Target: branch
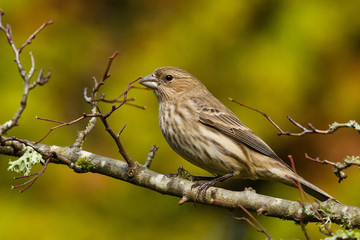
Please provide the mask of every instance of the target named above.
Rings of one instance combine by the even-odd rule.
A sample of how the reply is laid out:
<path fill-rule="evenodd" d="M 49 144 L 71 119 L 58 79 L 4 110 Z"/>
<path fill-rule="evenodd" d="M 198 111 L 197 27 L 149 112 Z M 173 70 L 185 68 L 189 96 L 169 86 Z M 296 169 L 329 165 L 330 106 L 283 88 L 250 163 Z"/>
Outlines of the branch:
<path fill-rule="evenodd" d="M 154 157 L 155 157 L 155 154 L 159 147 L 160 146 L 153 145 L 151 148 L 151 149 L 146 160 L 144 165 L 146 168 L 150 168 L 150 166 Z"/>
<path fill-rule="evenodd" d="M 320 158 L 319 157 L 315 158 L 310 157 L 307 153 L 305 153 L 305 157 L 310 160 L 318 163 L 326 165 L 330 165 L 334 167 L 334 174 L 339 178 L 338 182 L 340 183 L 343 180 L 347 178 L 347 175 L 342 171 L 352 166 L 355 166 L 360 167 L 360 161 L 359 156 L 347 156 L 344 160 L 344 162 L 335 162 L 337 163 L 327 160 L 320 160 Z"/>
<path fill-rule="evenodd" d="M 87 96 L 87 88 L 85 88 L 83 93 L 85 101 L 91 104 L 91 114 L 83 113 L 81 117 L 69 122 L 64 122 L 42 118 L 36 117 L 37 119 L 47 121 L 58 123 L 59 125 L 51 128 L 45 136 L 35 143 L 39 143 L 43 140 L 54 130 L 58 128 L 71 125 L 76 123 L 86 118 L 91 118 L 88 123 L 84 130 L 80 131 L 74 143 L 70 147 L 80 150 L 85 138 L 92 130 L 95 126 L 96 122 L 96 118 L 100 118 L 106 130 L 114 140 L 118 148 L 119 152 L 123 157 L 130 167 L 133 172 L 136 167 L 135 163 L 127 153 L 120 139 L 120 136 L 125 126 L 124 126 L 117 135 L 114 131 L 110 126 L 107 120 L 115 111 L 130 101 L 134 100 L 134 98 L 128 98 L 128 93 L 132 87 L 134 83 L 141 79 L 140 77 L 133 81 L 129 82 L 125 91 L 118 97 L 113 100 L 115 101 L 109 101 L 112 103 L 116 102 L 118 105 L 112 105 L 111 109 L 107 113 L 103 114 L 97 104 L 100 101 L 110 102 L 104 100 L 106 94 L 102 93 L 100 97 L 101 98 L 97 98 L 97 94 L 101 86 L 105 85 L 105 80 L 110 77 L 109 69 L 110 70 L 114 58 L 119 54 L 117 50 L 113 55 L 109 57 L 108 63 L 101 81 L 99 83 L 94 76 L 93 78 L 94 84 L 90 97 Z M 142 109 L 146 108 L 136 105 L 132 105 Z M 124 98 L 120 102 L 119 100 L 120 96 Z"/>
<path fill-rule="evenodd" d="M 18 176 L 13 178 L 16 179 L 20 179 L 29 178 L 31 179 L 19 185 L 13 186 L 12 185 L 12 189 L 17 188 L 25 187 L 19 191 L 21 192 L 21 193 L 25 191 L 31 187 L 35 182 L 45 171 L 49 163 L 50 159 L 50 157 L 48 157 L 45 162 L 43 167 L 40 171 L 33 174 L 32 174 L 25 176 Z"/>
<path fill-rule="evenodd" d="M 299 179 L 296 179 L 296 182 L 292 179 L 287 176 L 286 177 L 291 181 L 292 181 L 295 186 L 300 190 L 301 196 L 302 201 L 300 203 L 303 209 L 304 210 L 305 210 L 304 201 L 304 197 L 306 197 L 308 201 L 309 201 L 311 205 L 311 209 L 316 215 L 321 222 L 322 223 L 321 227 L 322 227 L 327 231 L 322 231 L 322 233 L 328 236 L 333 236 L 334 234 L 331 230 L 327 223 L 311 201 L 310 197 L 306 194 L 302 187 Z M 306 237 L 308 237 L 304 226 L 303 217 L 302 215 L 299 215 L 298 218 L 300 221 L 301 226 Z M 296 173 L 295 163 L 292 156 L 290 155 L 288 156 L 291 162 L 291 166 L 294 172 Z M 296 175 L 297 177 L 299 176 L 297 175 Z"/>
<path fill-rule="evenodd" d="M 302 131 L 297 133 L 293 133 L 288 131 L 284 131 L 272 120 L 270 116 L 265 113 L 261 111 L 241 103 L 231 98 L 229 98 L 229 100 L 240 105 L 249 109 L 257 112 L 261 114 L 270 121 L 271 125 L 272 124 L 279 130 L 278 135 L 299 136 L 303 136 L 307 134 L 319 134 L 326 135 L 334 133 L 336 131 L 341 128 L 354 128 L 359 134 L 360 132 L 360 124 L 359 124 L 354 120 L 350 120 L 346 123 L 339 123 L 335 122 L 329 125 L 329 128 L 326 130 L 320 130 L 316 128 L 310 123 L 308 123 L 308 128 L 305 127 L 294 120 L 289 116 L 287 116 L 288 120 L 297 127 L 301 129 Z"/>
<path fill-rule="evenodd" d="M 247 222 L 254 228 L 259 232 L 260 232 L 264 233 L 267 237 L 268 240 L 272 240 L 273 239 L 270 235 L 257 219 L 245 208 L 240 204 L 237 204 L 238 207 L 242 209 L 252 220 L 252 222 L 250 219 L 243 217 L 233 217 L 237 220 L 243 220 Z M 214 201 L 220 203 L 230 205 L 235 205 L 236 207 L 236 204 L 234 204 L 230 202 L 226 202 L 220 201 L 215 199 Z"/>
<path fill-rule="evenodd" d="M 22 97 L 19 108 L 14 115 L 11 120 L 0 126 L 0 136 L 8 132 L 9 130 L 18 125 L 18 121 L 26 107 L 27 103 L 28 96 L 30 91 L 38 85 L 42 85 L 46 83 L 49 79 L 51 75 L 51 70 L 44 78 L 43 73 L 43 69 L 41 69 L 39 74 L 37 80 L 30 84 L 30 81 L 35 71 L 35 62 L 33 54 L 30 51 L 31 66 L 30 71 L 29 69 L 28 74 L 22 65 L 20 58 L 20 54 L 25 47 L 31 43 L 31 40 L 35 38 L 38 33 L 48 25 L 54 22 L 51 20 L 42 24 L 34 33 L 30 35 L 28 39 L 18 48 L 16 46 L 13 37 L 10 25 L 3 26 L 2 21 L 2 17 L 4 13 L 0 8 L 0 28 L 6 35 L 8 42 L 12 49 L 14 53 L 15 57 L 15 61 L 17 65 L 20 74 L 22 78 L 24 83 L 24 87 Z"/>
<path fill-rule="evenodd" d="M 344 205 L 330 201 L 319 203 L 301 203 L 262 195 L 250 190 L 237 192 L 215 187 L 208 188 L 204 199 L 201 195 L 196 202 L 203 204 L 231 209 L 235 209 L 239 208 L 238 204 L 251 211 L 268 216 L 299 222 L 298 216 L 301 215 L 303 223 L 312 222 L 321 222 L 312 209 L 313 207 L 321 214 L 323 218 L 329 219 L 334 223 L 342 225 L 351 228 L 360 228 L 360 208 L 357 207 Z M 197 191 L 196 187 L 192 189 L 193 182 L 179 177 L 168 177 L 150 170 L 140 164 L 136 163 L 135 171 L 129 171 L 130 167 L 125 162 L 90 153 L 86 151 L 76 151 L 72 148 L 67 148 L 56 146 L 37 144 L 37 149 L 48 156 L 51 153 L 55 153 L 56 158 L 51 158 L 52 163 L 64 164 L 78 172 L 83 172 L 88 171 L 114 178 L 164 194 L 173 196 L 190 201 L 194 201 Z M 18 156 L 21 151 L 18 141 L 7 141 L 4 146 L 0 146 L 0 154 L 5 154 L 14 156 Z M 219 201 L 235 203 L 230 205 L 219 202 Z M 183 201 L 178 203 L 185 203 Z"/>

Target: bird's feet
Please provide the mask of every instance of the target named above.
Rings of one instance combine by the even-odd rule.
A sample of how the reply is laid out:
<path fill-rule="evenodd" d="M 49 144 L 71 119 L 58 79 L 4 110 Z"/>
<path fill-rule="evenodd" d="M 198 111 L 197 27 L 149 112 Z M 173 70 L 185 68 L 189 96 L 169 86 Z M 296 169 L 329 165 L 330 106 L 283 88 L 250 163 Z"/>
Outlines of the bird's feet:
<path fill-rule="evenodd" d="M 233 173 L 229 173 L 218 177 L 202 176 L 195 176 L 191 174 L 181 166 L 178 169 L 176 174 L 169 173 L 164 176 L 169 177 L 180 177 L 189 180 L 193 182 L 198 181 L 207 181 L 205 182 L 198 182 L 194 183 L 191 187 L 191 189 L 198 187 L 199 187 L 195 196 L 194 203 L 198 200 L 201 193 L 202 193 L 203 198 L 205 198 L 207 189 L 214 186 L 217 183 L 222 182 L 234 176 L 234 174 Z"/>
<path fill-rule="evenodd" d="M 193 184 L 191 188 L 199 187 L 195 196 L 194 202 L 195 204 L 200 195 L 201 192 L 204 199 L 206 196 L 206 192 L 208 188 L 212 187 L 217 183 L 222 182 L 234 176 L 234 174 L 233 173 L 229 173 L 218 177 L 214 177 L 212 180 L 205 182 L 198 182 L 194 184 Z"/>

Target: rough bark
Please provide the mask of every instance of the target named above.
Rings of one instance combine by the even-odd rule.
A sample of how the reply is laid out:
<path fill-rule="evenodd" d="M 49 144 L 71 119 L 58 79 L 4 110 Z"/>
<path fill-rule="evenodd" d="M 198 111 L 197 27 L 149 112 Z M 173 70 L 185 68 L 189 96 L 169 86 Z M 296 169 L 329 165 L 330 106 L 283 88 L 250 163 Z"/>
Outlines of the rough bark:
<path fill-rule="evenodd" d="M 321 222 L 312 209 L 316 209 L 321 214 L 324 219 L 330 219 L 334 223 L 340 224 L 352 228 L 360 228 L 360 208 L 357 207 L 344 205 L 331 201 L 319 203 L 302 203 L 262 195 L 256 193 L 252 190 L 246 190 L 237 192 L 215 187 L 211 187 L 206 193 L 205 199 L 200 195 L 196 202 L 202 204 L 226 208 L 240 208 L 238 204 L 240 204 L 247 209 L 264 215 L 298 222 L 301 215 L 303 222 Z M 47 155 L 51 154 L 56 157 L 51 159 L 51 163 L 66 164 L 76 172 L 91 172 L 108 176 L 156 191 L 163 194 L 170 195 L 181 198 L 179 203 L 190 202 L 194 201 L 197 190 L 197 188 L 192 188 L 193 182 L 180 177 L 169 177 L 150 170 L 137 162 L 135 168 L 129 168 L 127 164 L 120 160 L 105 157 L 75 148 L 36 144 L 37 150 Z M 15 141 L 7 141 L 6 145 L 0 146 L 0 154 L 18 156 L 22 154 L 22 144 Z"/>

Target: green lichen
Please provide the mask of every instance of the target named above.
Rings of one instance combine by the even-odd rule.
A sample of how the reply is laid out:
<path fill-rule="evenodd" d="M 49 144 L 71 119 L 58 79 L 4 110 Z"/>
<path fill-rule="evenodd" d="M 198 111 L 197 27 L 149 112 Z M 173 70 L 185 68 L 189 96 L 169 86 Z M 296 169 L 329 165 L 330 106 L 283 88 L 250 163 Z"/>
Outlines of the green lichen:
<path fill-rule="evenodd" d="M 344 230 L 340 229 L 336 231 L 335 235 L 330 237 L 327 237 L 323 240 L 353 240 L 360 239 L 360 233 L 359 231 L 349 230 Z"/>
<path fill-rule="evenodd" d="M 304 209 L 305 215 L 311 218 L 315 218 L 319 220 L 319 218 L 315 211 L 314 211 L 312 207 L 308 206 L 310 207 L 307 207 Z"/>
<path fill-rule="evenodd" d="M 331 215 L 331 208 L 329 207 L 325 207 L 328 205 L 323 206 L 325 205 L 319 205 L 318 209 L 317 210 L 323 217 L 324 218 L 328 217 L 329 215 L 330 213 Z"/>
<path fill-rule="evenodd" d="M 350 164 L 360 164 L 360 157 L 358 156 L 348 156 L 344 159 L 345 163 Z"/>
<path fill-rule="evenodd" d="M 91 162 L 86 159 L 88 158 L 84 157 L 83 158 L 79 158 L 75 163 L 75 165 L 79 166 L 84 172 L 89 172 L 93 166 Z"/>
<path fill-rule="evenodd" d="M 24 173 L 24 175 L 29 175 L 29 174 L 31 170 L 32 166 L 38 163 L 45 163 L 44 158 L 43 160 L 42 155 L 37 152 L 32 148 L 30 146 L 26 146 L 25 148 L 25 152 L 18 160 L 14 161 L 9 160 L 9 165 L 10 165 L 7 170 L 9 171 L 13 171 L 19 173 Z"/>
<path fill-rule="evenodd" d="M 342 218 L 341 220 L 341 224 L 344 228 L 348 229 L 352 228 L 352 222 L 350 218 L 346 213 Z"/>

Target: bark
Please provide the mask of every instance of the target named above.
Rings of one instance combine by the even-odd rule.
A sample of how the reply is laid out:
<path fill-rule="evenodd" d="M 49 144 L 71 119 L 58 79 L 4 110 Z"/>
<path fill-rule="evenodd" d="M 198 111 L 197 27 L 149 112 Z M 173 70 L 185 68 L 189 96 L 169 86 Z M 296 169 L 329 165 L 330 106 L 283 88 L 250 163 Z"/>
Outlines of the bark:
<path fill-rule="evenodd" d="M 360 208 L 352 206 L 345 205 L 331 201 L 319 203 L 302 203 L 258 194 L 253 190 L 246 190 L 237 192 L 215 187 L 208 188 L 205 199 L 201 196 L 196 200 L 197 204 L 203 204 L 226 208 L 240 208 L 239 204 L 251 211 L 268 216 L 299 222 L 300 216 L 303 222 L 321 222 L 313 210 L 314 208 L 321 214 L 324 219 L 329 219 L 334 223 L 342 225 L 351 228 L 360 228 Z M 137 162 L 135 168 L 129 168 L 127 164 L 120 160 L 109 158 L 78 149 L 79 148 L 63 147 L 38 144 L 36 146 L 38 152 L 48 156 L 52 155 L 51 162 L 61 164 L 67 165 L 76 172 L 91 172 L 104 175 L 124 181 L 139 186 L 144 187 L 163 194 L 175 196 L 180 198 L 179 204 L 186 202 L 193 202 L 198 188 L 192 188 L 193 182 L 180 177 L 169 177 L 150 170 Z M 22 153 L 23 144 L 16 141 L 7 141 L 4 146 L 0 146 L 0 154 L 16 156 L 20 156 Z"/>

